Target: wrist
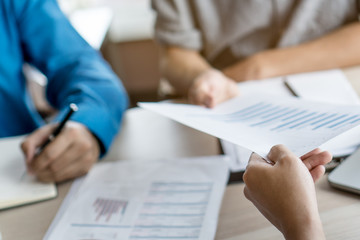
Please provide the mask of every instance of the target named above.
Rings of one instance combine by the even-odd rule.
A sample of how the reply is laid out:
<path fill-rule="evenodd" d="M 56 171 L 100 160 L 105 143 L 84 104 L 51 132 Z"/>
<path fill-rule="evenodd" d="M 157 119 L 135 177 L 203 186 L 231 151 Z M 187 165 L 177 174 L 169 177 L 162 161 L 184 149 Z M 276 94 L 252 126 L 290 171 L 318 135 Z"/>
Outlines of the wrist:
<path fill-rule="evenodd" d="M 214 68 L 207 68 L 200 71 L 193 77 L 188 86 L 187 95 L 189 95 L 189 93 L 191 90 L 197 83 L 196 83 L 198 79 L 200 79 L 204 76 L 209 75 L 221 73 L 220 71 Z"/>
<path fill-rule="evenodd" d="M 312 215 L 314 215 L 315 216 L 310 216 L 305 219 L 303 218 L 304 219 L 299 218 L 297 223 L 292 223 L 288 222 L 288 226 L 284 227 L 282 232 L 286 240 L 311 240 L 315 239 L 320 240 L 325 240 L 325 236 L 322 225 L 320 217 L 317 213 Z"/>
<path fill-rule="evenodd" d="M 307 55 L 307 51 L 305 51 L 302 47 L 296 46 L 297 47 L 292 47 L 277 49 L 272 49 L 260 52 L 252 56 L 255 60 L 261 66 L 261 70 L 259 72 L 261 78 L 268 78 L 293 74 L 311 70 L 306 64 L 310 61 L 305 61 Z"/>
<path fill-rule="evenodd" d="M 226 68 L 222 71 L 224 75 L 231 79 L 233 79 L 238 82 L 246 81 L 251 80 L 257 80 L 276 76 L 276 72 L 274 67 L 277 66 L 273 63 L 274 62 L 272 49 L 267 51 L 259 52 L 233 65 Z"/>
<path fill-rule="evenodd" d="M 199 79 L 201 76 L 206 74 L 210 72 L 216 71 L 218 70 L 210 67 L 206 68 L 200 69 L 194 73 L 190 81 L 189 82 L 188 86 L 188 90 L 193 86 L 197 79 Z"/>
<path fill-rule="evenodd" d="M 254 63 L 255 68 L 254 73 L 254 79 L 261 79 L 274 77 L 279 75 L 277 70 L 276 67 L 278 65 L 276 57 L 276 53 L 272 50 L 266 50 L 268 51 L 263 51 L 256 54 L 250 57 L 249 61 L 255 62 Z"/>

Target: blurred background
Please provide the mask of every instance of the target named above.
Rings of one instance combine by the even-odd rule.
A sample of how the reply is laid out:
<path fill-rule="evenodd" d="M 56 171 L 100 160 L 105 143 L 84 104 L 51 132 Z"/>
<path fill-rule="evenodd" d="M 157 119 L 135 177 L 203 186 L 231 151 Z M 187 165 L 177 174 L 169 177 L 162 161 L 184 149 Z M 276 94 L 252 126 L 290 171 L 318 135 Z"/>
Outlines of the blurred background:
<path fill-rule="evenodd" d="M 130 97 L 130 107 L 134 107 L 138 101 L 156 101 L 162 99 L 161 93 L 159 92 L 160 78 L 158 63 L 158 50 L 156 44 L 153 39 L 153 28 L 155 20 L 155 12 L 151 9 L 150 0 L 58 0 L 59 5 L 75 28 L 85 40 L 102 54 L 122 81 Z M 44 99 L 44 87 L 46 84 L 46 78 L 30 66 L 24 66 L 24 70 L 25 74 L 29 80 L 30 90 L 36 105 L 40 113 L 45 116 L 51 114 L 53 110 Z"/>

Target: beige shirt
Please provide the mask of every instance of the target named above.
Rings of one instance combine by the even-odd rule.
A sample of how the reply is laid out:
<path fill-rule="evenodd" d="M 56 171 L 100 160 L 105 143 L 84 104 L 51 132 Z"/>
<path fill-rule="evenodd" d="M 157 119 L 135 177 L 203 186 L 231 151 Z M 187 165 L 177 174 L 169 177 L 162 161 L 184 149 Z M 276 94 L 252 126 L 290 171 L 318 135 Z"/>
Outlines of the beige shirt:
<path fill-rule="evenodd" d="M 278 48 L 296 45 L 308 41 L 318 38 L 346 24 L 357 21 L 358 10 L 355 0 L 152 0 L 152 7 L 157 11 L 157 17 L 155 31 L 155 36 L 159 43 L 166 46 L 177 46 L 197 50 L 215 67 L 222 68 L 257 52 L 272 48 Z"/>

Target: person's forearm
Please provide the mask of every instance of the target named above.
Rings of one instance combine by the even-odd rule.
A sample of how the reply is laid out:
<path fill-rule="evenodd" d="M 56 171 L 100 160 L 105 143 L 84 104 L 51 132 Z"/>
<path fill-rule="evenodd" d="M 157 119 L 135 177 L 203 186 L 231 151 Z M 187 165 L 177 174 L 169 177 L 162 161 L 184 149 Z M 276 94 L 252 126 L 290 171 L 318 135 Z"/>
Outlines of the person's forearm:
<path fill-rule="evenodd" d="M 252 56 L 225 69 L 224 72 L 227 76 L 238 81 L 267 78 L 305 72 L 347 67 L 360 64 L 360 23 L 353 23 L 315 40 L 305 43 L 296 46 L 278 49 L 273 49 L 260 52 Z"/>
<path fill-rule="evenodd" d="M 317 218 L 312 221 L 307 223 L 306 222 L 302 223 L 299 223 L 299 226 L 293 226 L 293 228 L 285 230 L 283 233 L 286 240 L 314 240 L 312 239 L 320 240 L 324 240 L 326 239 L 321 222 L 320 217 L 315 217 Z"/>
<path fill-rule="evenodd" d="M 202 73 L 207 70 L 211 68 L 211 67 L 201 55 L 197 52 L 193 50 L 183 49 L 175 47 L 170 47 L 168 48 L 161 49 L 161 56 L 160 67 L 162 74 L 172 85 L 176 89 L 177 93 L 183 96 L 187 96 L 188 91 L 194 79 Z"/>
<path fill-rule="evenodd" d="M 295 73 L 312 71 L 346 67 L 360 64 L 360 23 L 353 23 L 320 38 L 294 47 L 286 48 L 275 50 L 266 51 L 259 54 L 270 60 L 269 77 Z"/>

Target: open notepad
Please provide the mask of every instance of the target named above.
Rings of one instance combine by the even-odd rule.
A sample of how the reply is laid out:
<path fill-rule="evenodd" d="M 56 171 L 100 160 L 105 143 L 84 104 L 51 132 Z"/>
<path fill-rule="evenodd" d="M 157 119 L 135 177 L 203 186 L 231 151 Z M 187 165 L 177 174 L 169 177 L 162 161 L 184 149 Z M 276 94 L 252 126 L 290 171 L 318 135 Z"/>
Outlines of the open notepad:
<path fill-rule="evenodd" d="M 3 209 L 31 203 L 48 199 L 55 197 L 57 194 L 56 188 L 54 184 L 47 184 L 36 181 L 35 177 L 28 175 L 26 171 L 25 160 L 20 148 L 20 144 L 23 138 L 24 137 L 15 137 L 11 138 L 0 139 L 0 150 L 1 154 L 0 167 L 0 209 Z"/>

